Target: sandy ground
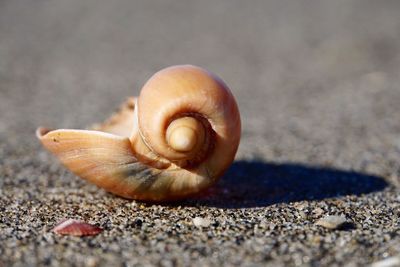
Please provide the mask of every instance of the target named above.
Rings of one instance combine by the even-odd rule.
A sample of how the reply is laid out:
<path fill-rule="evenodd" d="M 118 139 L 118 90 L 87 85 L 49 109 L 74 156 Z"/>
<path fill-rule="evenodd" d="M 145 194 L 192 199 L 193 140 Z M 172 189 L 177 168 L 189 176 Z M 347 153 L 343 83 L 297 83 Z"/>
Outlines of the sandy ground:
<path fill-rule="evenodd" d="M 0 4 L 0 266 L 152 266 L 362 266 L 388 258 L 395 263 L 400 254 L 400 110 L 400 1 L 390 1 L 140 1 L 13 1 L 2 0 Z M 128 96 L 137 95 L 144 82 L 156 71 L 166 66 L 184 63 L 199 65 L 220 75 L 231 88 L 239 103 L 243 122 L 243 137 L 235 162 L 217 186 L 201 197 L 166 205 L 154 205 L 121 199 L 81 180 L 67 171 L 40 146 L 34 135 L 36 126 L 79 128 L 104 119 Z M 60 237 L 50 231 L 63 218 L 82 219 L 102 227 L 104 232 L 94 237 Z M 327 215 L 343 215 L 353 224 L 343 230 L 328 230 L 314 223 Z M 209 218 L 210 225 L 198 228 L 192 223 L 195 217 Z"/>

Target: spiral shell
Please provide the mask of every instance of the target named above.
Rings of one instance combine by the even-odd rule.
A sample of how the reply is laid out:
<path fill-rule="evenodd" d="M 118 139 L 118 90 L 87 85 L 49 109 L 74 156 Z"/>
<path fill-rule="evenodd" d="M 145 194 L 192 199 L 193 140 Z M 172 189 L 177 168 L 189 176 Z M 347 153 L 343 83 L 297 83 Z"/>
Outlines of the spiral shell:
<path fill-rule="evenodd" d="M 131 98 L 121 107 L 120 111 L 103 124 L 95 126 L 94 130 L 68 130 L 64 129 L 51 131 L 44 128 L 37 129 L 37 136 L 45 147 L 57 156 L 66 167 L 79 176 L 117 195 L 128 198 L 150 201 L 166 201 L 187 197 L 197 193 L 215 183 L 233 161 L 240 139 L 241 125 L 239 111 L 234 97 L 222 80 L 201 68 L 189 65 L 167 67 L 152 76 L 142 89 L 139 98 Z"/>

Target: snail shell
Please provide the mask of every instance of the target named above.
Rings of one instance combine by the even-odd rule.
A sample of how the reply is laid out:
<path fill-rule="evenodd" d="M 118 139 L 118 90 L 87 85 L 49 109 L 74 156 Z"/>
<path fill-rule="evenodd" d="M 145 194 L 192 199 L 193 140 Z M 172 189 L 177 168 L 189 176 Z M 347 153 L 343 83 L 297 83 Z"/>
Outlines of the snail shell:
<path fill-rule="evenodd" d="M 148 201 L 165 201 L 183 198 L 197 193 L 215 183 L 233 161 L 240 141 L 241 125 L 239 111 L 234 97 L 222 80 L 203 69 L 189 65 L 169 67 L 158 72 L 144 85 L 138 98 L 131 98 L 121 107 L 120 111 L 103 124 L 95 126 L 93 130 L 70 130 L 66 129 L 52 130 L 41 128 L 37 129 L 37 136 L 45 147 L 59 158 L 62 163 L 74 173 L 106 190 L 122 197 Z"/>

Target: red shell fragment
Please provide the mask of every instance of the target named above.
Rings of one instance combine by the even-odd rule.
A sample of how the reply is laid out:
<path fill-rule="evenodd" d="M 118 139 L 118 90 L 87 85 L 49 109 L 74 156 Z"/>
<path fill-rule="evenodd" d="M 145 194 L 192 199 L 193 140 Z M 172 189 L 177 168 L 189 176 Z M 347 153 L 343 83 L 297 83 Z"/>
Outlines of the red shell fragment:
<path fill-rule="evenodd" d="M 102 230 L 102 229 L 96 226 L 89 224 L 85 222 L 73 219 L 68 219 L 59 223 L 53 230 L 53 232 L 62 235 L 83 236 L 87 236 L 96 235 L 103 231 Z"/>

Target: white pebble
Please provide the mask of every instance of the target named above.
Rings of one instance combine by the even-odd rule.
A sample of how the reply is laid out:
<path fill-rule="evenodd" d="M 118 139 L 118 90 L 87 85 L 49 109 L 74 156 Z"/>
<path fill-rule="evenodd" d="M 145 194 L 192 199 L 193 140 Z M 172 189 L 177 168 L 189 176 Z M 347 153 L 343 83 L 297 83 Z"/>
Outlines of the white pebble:
<path fill-rule="evenodd" d="M 392 257 L 390 257 L 385 259 L 371 264 L 371 267 L 393 267 L 400 266 L 400 255 Z"/>
<path fill-rule="evenodd" d="M 347 217 L 341 216 L 328 215 L 323 218 L 319 219 L 315 224 L 326 228 L 329 229 L 337 229 L 341 227 L 348 222 L 346 218 Z"/>
<path fill-rule="evenodd" d="M 193 224 L 197 227 L 208 227 L 211 223 L 212 222 L 208 219 L 207 218 L 195 217 L 193 220 Z"/>

